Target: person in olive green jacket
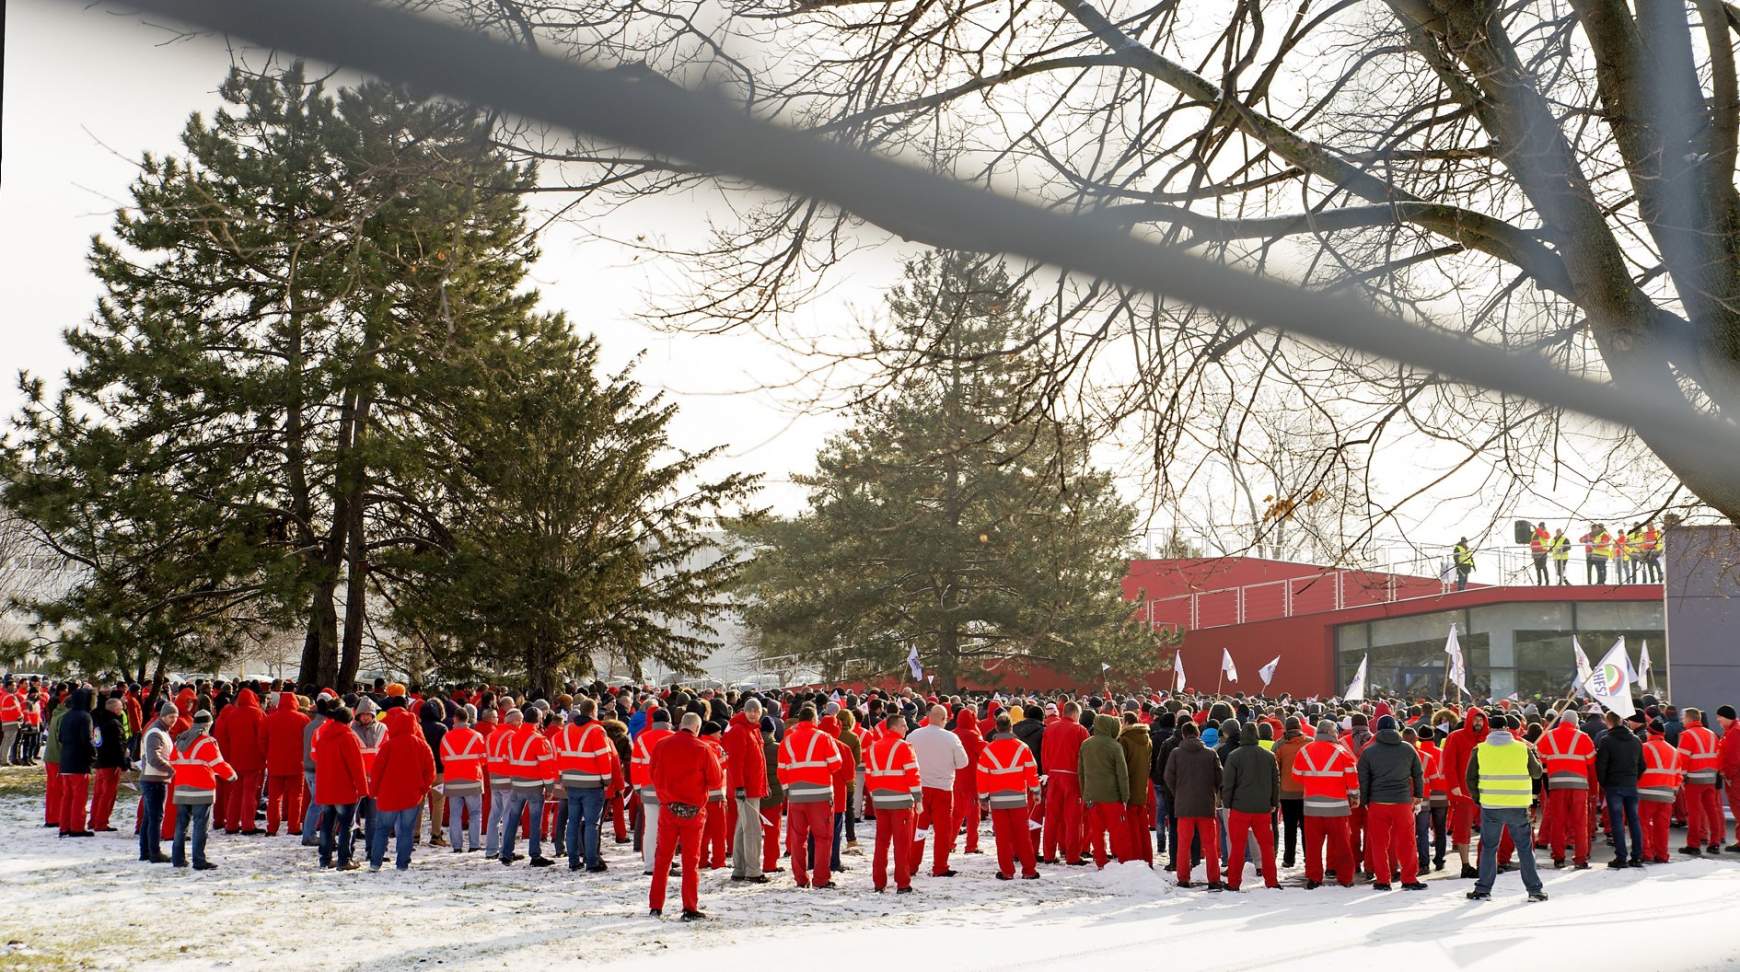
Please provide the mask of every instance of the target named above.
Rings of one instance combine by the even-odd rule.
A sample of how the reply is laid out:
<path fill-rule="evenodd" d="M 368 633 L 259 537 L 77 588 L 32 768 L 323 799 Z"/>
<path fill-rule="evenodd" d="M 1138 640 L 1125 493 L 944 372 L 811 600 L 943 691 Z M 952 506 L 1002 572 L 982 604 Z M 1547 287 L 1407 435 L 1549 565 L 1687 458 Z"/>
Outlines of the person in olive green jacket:
<path fill-rule="evenodd" d="M 1129 766 L 1119 741 L 1120 723 L 1116 717 L 1108 714 L 1095 715 L 1092 735 L 1081 744 L 1078 754 L 1077 777 L 1086 811 L 1084 821 L 1087 837 L 1097 865 L 1103 868 L 1108 859 L 1107 849 L 1108 837 L 1111 854 L 1121 861 L 1130 859 L 1127 841 L 1128 826 L 1125 819 L 1125 807 L 1130 798 Z"/>
<path fill-rule="evenodd" d="M 1129 774 L 1129 794 L 1125 807 L 1127 831 L 1127 845 L 1131 859 L 1152 863 L 1154 846 L 1152 830 L 1153 819 L 1148 771 L 1151 762 L 1153 745 L 1148 726 L 1139 722 L 1136 712 L 1126 711 L 1123 715 L 1124 724 L 1119 736 L 1119 744 L 1123 750 Z"/>

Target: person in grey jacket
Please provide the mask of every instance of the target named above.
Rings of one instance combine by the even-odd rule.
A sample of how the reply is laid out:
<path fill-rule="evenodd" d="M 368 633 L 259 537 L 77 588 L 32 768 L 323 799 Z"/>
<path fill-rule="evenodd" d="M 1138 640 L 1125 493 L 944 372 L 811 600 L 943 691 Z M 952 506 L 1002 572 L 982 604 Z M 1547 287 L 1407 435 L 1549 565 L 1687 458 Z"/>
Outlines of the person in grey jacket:
<path fill-rule="evenodd" d="M 1259 732 L 1256 723 L 1242 724 L 1236 746 L 1226 758 L 1222 781 L 1222 797 L 1226 808 L 1229 852 L 1226 886 L 1231 891 L 1239 891 L 1248 850 L 1247 843 L 1254 840 L 1257 852 L 1252 863 L 1259 864 L 1265 887 L 1279 889 L 1275 858 L 1274 815 L 1280 803 L 1280 781 L 1278 763 L 1274 755 L 1259 744 Z"/>
<path fill-rule="evenodd" d="M 303 729 L 302 746 L 303 769 L 306 787 L 307 807 L 301 831 L 301 842 L 303 846 L 319 847 L 318 835 L 319 807 L 313 797 L 315 790 L 315 763 L 312 745 L 313 738 L 327 719 L 332 700 L 328 695 L 322 694 L 315 698 L 315 707 L 310 719 Z"/>
<path fill-rule="evenodd" d="M 174 774 L 170 761 L 174 746 L 169 732 L 180 713 L 173 702 L 166 701 L 159 706 L 157 716 L 147 728 L 141 743 L 138 763 L 141 804 L 139 824 L 139 860 L 154 863 L 169 863 L 170 858 L 161 852 L 161 832 L 169 782 Z"/>
<path fill-rule="evenodd" d="M 1374 874 L 1373 890 L 1390 891 L 1390 858 L 1398 859 L 1402 886 L 1409 890 L 1423 890 L 1426 886 L 1418 880 L 1418 854 L 1415 845 L 1414 814 L 1426 797 L 1423 766 L 1417 750 L 1402 739 L 1393 716 L 1385 715 L 1377 720 L 1377 731 L 1358 759 L 1357 768 L 1361 805 L 1367 808 L 1368 858 Z"/>

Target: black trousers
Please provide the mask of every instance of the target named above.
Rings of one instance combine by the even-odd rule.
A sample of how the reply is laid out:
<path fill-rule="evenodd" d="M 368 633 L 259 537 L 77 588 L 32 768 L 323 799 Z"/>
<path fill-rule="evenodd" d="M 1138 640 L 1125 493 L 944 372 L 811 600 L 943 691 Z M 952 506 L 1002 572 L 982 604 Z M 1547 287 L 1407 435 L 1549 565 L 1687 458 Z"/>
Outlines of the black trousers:
<path fill-rule="evenodd" d="M 1297 859 L 1297 845 L 1303 829 L 1303 798 L 1289 798 L 1283 797 L 1280 801 L 1283 837 L 1283 866 L 1291 867 Z"/>

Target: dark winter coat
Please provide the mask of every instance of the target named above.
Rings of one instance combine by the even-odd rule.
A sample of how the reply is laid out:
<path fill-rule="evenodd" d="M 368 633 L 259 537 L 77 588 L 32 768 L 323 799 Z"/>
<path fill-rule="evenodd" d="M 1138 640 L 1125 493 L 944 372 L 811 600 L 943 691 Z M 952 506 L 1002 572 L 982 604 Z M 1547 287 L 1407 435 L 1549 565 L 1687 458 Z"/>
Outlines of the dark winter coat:
<path fill-rule="evenodd" d="M 446 713 L 445 708 L 439 700 L 432 699 L 424 701 L 419 710 L 419 725 L 421 733 L 433 756 L 435 769 L 438 775 L 445 770 L 440 756 L 442 744 L 447 727 L 444 720 Z"/>
<path fill-rule="evenodd" d="M 1044 731 L 1043 710 L 1036 706 L 1029 710 L 1024 708 L 1022 720 L 1012 726 L 1015 737 L 1028 746 L 1041 774 L 1045 772 L 1042 759 L 1042 752 Z"/>
<path fill-rule="evenodd" d="M 1219 737 L 1215 749 L 1217 755 L 1224 766 L 1228 758 L 1239 743 L 1242 727 L 1238 720 L 1229 718 L 1220 722 L 1218 727 Z"/>
<path fill-rule="evenodd" d="M 1222 781 L 1222 765 L 1216 754 L 1204 747 L 1199 737 L 1192 736 L 1185 738 L 1171 753 L 1167 760 L 1164 773 L 1172 811 L 1178 818 L 1214 816 Z"/>
<path fill-rule="evenodd" d="M 1278 763 L 1272 753 L 1259 745 L 1259 734 L 1255 723 L 1247 723 L 1241 729 L 1237 745 L 1226 758 L 1221 788 L 1224 805 L 1230 809 L 1246 813 L 1267 813 L 1279 807 L 1280 783 Z"/>
<path fill-rule="evenodd" d="M 1130 796 L 1130 783 L 1128 767 L 1124 751 L 1119 742 L 1119 720 L 1113 716 L 1101 714 L 1096 717 L 1092 734 L 1080 747 L 1077 758 L 1078 778 L 1082 800 L 1088 806 L 1107 803 L 1128 803 Z"/>
<path fill-rule="evenodd" d="M 1624 723 L 1606 732 L 1596 748 L 1596 779 L 1603 790 L 1636 788 L 1643 767 L 1643 744 Z"/>
<path fill-rule="evenodd" d="M 1357 765 L 1361 804 L 1405 804 L 1426 796 L 1422 762 L 1416 749 L 1404 741 L 1394 729 L 1383 729 L 1375 735 L 1359 757 Z"/>
<path fill-rule="evenodd" d="M 95 750 L 94 769 L 125 769 L 128 764 L 125 727 L 122 714 L 113 713 L 102 707 L 93 714 L 93 720 L 101 736 L 100 743 Z"/>
<path fill-rule="evenodd" d="M 59 744 L 59 773 L 64 774 L 87 774 L 91 772 L 97 753 L 91 739 L 93 722 L 90 710 L 91 700 L 91 690 L 80 688 L 72 693 L 65 715 L 60 719 L 56 738 Z"/>

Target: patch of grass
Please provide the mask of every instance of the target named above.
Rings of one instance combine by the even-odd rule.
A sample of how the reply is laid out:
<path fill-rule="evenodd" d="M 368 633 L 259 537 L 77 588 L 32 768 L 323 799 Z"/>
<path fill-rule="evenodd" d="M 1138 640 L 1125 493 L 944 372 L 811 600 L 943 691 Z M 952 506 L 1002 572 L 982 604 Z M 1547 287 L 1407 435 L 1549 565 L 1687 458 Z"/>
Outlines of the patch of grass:
<path fill-rule="evenodd" d="M 15 797 L 28 797 L 43 798 L 46 788 L 46 778 L 42 766 L 33 767 L 8 767 L 0 768 L 0 798 Z"/>

